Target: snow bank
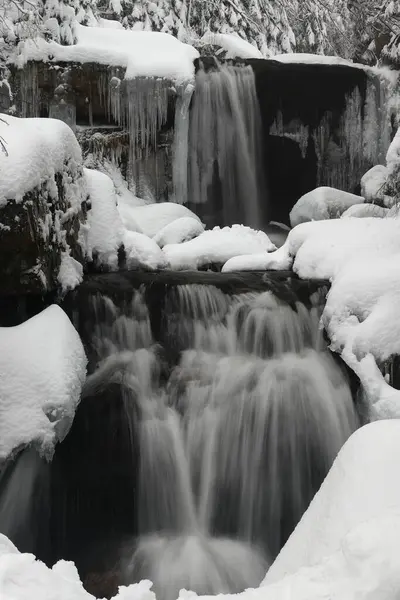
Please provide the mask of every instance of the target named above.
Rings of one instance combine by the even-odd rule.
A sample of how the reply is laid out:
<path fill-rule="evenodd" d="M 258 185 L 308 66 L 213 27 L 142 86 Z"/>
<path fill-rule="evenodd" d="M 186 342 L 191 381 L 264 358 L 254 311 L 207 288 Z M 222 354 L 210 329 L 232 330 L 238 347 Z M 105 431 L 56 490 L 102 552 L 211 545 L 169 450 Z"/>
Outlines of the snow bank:
<path fill-rule="evenodd" d="M 359 581 L 361 596 L 355 595 L 351 587 L 341 589 L 346 598 L 394 599 L 400 588 L 400 543 L 399 539 L 400 511 L 400 481 L 397 476 L 400 447 L 400 423 L 396 421 L 381 421 L 361 428 L 351 436 L 342 449 L 322 486 L 290 538 L 267 574 L 263 584 L 269 584 L 280 580 L 289 574 L 294 574 L 301 568 L 322 564 L 324 559 L 337 551 L 347 557 L 347 577 L 352 572 Z M 390 578 L 385 581 L 383 573 L 389 565 Z M 339 595 L 321 595 L 316 597 L 344 598 Z M 348 533 L 360 526 L 358 534 Z M 396 579 L 392 570 L 395 565 L 397 569 Z M 391 535 L 391 527 L 396 534 Z"/>
<path fill-rule="evenodd" d="M 128 269 L 144 268 L 152 270 L 167 268 L 169 265 L 165 255 L 156 242 L 152 239 L 142 233 L 129 231 L 126 230 L 123 239 L 125 249 L 126 261 L 126 265 Z"/>
<path fill-rule="evenodd" d="M 212 230 L 204 231 L 200 236 L 182 244 L 172 244 L 164 247 L 164 251 L 172 269 L 182 270 L 187 269 L 197 269 L 208 264 L 217 264 L 224 263 L 234 256 L 248 254 L 257 254 L 274 250 L 276 248 L 263 231 L 257 231 L 242 225 L 234 225 L 230 227 L 221 228 L 217 227 Z"/>
<path fill-rule="evenodd" d="M 150 204 L 142 206 L 136 206 L 129 202 L 125 202 L 123 198 L 119 203 L 119 207 L 120 213 L 125 225 L 128 229 L 135 230 L 130 227 L 130 223 L 137 225 L 143 233 L 152 238 L 160 231 L 175 220 L 185 217 L 189 217 L 200 223 L 200 219 L 194 213 L 184 206 L 179 204 L 166 202 Z"/>
<path fill-rule="evenodd" d="M 204 230 L 203 224 L 198 220 L 191 217 L 182 217 L 175 220 L 165 226 L 155 235 L 153 239 L 161 248 L 169 244 L 175 244 L 187 241 L 201 234 Z"/>
<path fill-rule="evenodd" d="M 376 165 L 364 174 L 361 180 L 361 192 L 366 202 L 373 202 L 379 200 L 383 201 L 384 197 L 383 189 L 386 183 L 388 177 L 389 171 L 387 167 L 383 165 Z"/>
<path fill-rule="evenodd" d="M 0 564 L 1 596 L 2 600 L 90 600 L 96 599 L 84 589 L 74 564 L 63 560 L 58 561 L 51 569 L 30 554 L 20 554 L 15 548 L 6 553 L 1 551 L 2 546 L 6 546 L 8 539 L 0 535 Z M 121 586 L 115 600 L 155 600 L 155 594 L 150 590 L 151 582 L 143 581 L 126 587 Z"/>
<path fill-rule="evenodd" d="M 62 440 L 72 421 L 86 373 L 86 357 L 79 336 L 66 315 L 58 306 L 52 305 L 38 315 L 16 327 L 0 328 L 0 461 L 5 459 L 12 451 L 20 446 L 34 442 L 38 445 L 40 451 L 46 454 L 51 454 L 57 438 Z"/>
<path fill-rule="evenodd" d="M 76 45 L 64 46 L 60 45 L 55 42 L 47 42 L 42 39 L 30 40 L 25 42 L 18 61 L 18 66 L 22 67 L 28 60 L 41 60 L 55 62 L 74 62 L 83 64 L 93 62 L 110 66 L 117 66 L 126 68 L 125 78 L 144 77 L 160 77 L 173 80 L 178 83 L 194 78 L 194 61 L 200 54 L 191 46 L 181 42 L 170 34 L 151 31 L 142 31 L 121 29 L 106 27 L 87 27 L 76 23 L 74 31 L 77 39 Z"/>
<path fill-rule="evenodd" d="M 301 223 L 309 221 L 315 221 L 333 218 L 337 218 L 351 206 L 363 203 L 365 198 L 330 187 L 323 186 L 315 189 L 302 196 L 297 202 L 290 213 L 290 222 L 293 227 Z"/>
<path fill-rule="evenodd" d="M 357 217 L 358 218 L 366 218 L 370 217 L 381 218 L 388 216 L 389 209 L 380 206 L 375 204 L 363 203 L 365 204 L 357 204 L 352 206 L 345 211 L 341 216 L 341 218 Z"/>
<path fill-rule="evenodd" d="M 93 253 L 96 254 L 100 263 L 106 265 L 112 269 L 118 269 L 118 250 L 123 242 L 124 233 L 125 229 L 117 207 L 117 200 L 113 182 L 108 176 L 96 170 L 84 169 L 91 206 L 87 216 L 88 228 L 86 239 L 86 248 L 89 258 L 93 258 Z"/>
<path fill-rule="evenodd" d="M 230 59 L 236 58 L 236 57 L 245 59 L 252 58 L 264 58 L 262 53 L 254 46 L 244 39 L 233 33 L 230 34 L 226 33 L 214 33 L 208 30 L 201 39 L 200 42 L 206 45 L 206 44 L 218 46 L 227 52 L 225 58 Z"/>
<path fill-rule="evenodd" d="M 0 137 L 4 139 L 6 152 L 0 151 L 0 207 L 5 205 L 8 200 L 22 201 L 24 195 L 35 188 L 46 183 L 50 186 L 49 192 L 53 197 L 56 193 L 54 179 L 55 173 L 62 173 L 67 165 L 72 169 L 79 169 L 82 163 L 81 149 L 70 127 L 63 122 L 55 119 L 28 118 L 24 119 L 0 114 Z M 77 211 L 81 207 L 77 204 L 81 198 L 80 193 L 74 194 L 70 193 L 68 198 L 71 209 Z"/>

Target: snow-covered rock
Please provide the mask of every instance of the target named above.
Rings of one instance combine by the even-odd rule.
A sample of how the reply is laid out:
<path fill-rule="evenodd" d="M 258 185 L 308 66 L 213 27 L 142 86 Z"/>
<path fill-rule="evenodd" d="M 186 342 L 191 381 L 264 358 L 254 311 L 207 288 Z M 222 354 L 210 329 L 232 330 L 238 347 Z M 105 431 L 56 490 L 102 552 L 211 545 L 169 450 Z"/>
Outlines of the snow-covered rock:
<path fill-rule="evenodd" d="M 199 236 L 185 243 L 168 245 L 163 248 L 172 269 L 182 270 L 189 269 L 197 269 L 209 264 L 223 264 L 234 256 L 274 251 L 276 248 L 263 231 L 257 231 L 242 225 L 233 225 L 232 227 L 216 228 L 205 231 Z"/>
<path fill-rule="evenodd" d="M 0 328 L 0 462 L 21 446 L 34 442 L 42 454 L 51 455 L 55 442 L 65 436 L 71 424 L 86 375 L 86 356 L 78 334 L 65 313 L 57 305 L 52 305 L 36 316 L 16 327 Z"/>
<path fill-rule="evenodd" d="M 297 202 L 290 213 L 290 222 L 293 227 L 301 223 L 335 218 L 339 218 L 350 206 L 363 203 L 365 198 L 329 187 L 323 186 L 315 189 L 302 196 Z"/>
<path fill-rule="evenodd" d="M 0 269 L 3 293 L 14 293 L 30 291 L 42 292 L 58 286 L 62 257 L 69 254 L 77 261 L 83 261 L 83 253 L 80 243 L 80 231 L 84 216 L 82 205 L 86 198 L 86 183 L 83 173 L 81 150 L 70 128 L 63 122 L 52 119 L 22 119 L 0 114 L 0 135 L 4 148 L 0 150 L 0 231 L 2 251 L 0 259 Z"/>
<path fill-rule="evenodd" d="M 394 566 L 400 556 L 400 542 L 398 537 L 400 522 L 400 482 L 397 476 L 400 447 L 400 421 L 381 421 L 363 427 L 352 435 L 341 450 L 325 481 L 298 525 L 267 574 L 263 584 L 267 585 L 294 574 L 305 567 L 320 565 L 334 553 L 341 553 L 345 559 L 340 579 L 353 576 L 358 582 L 360 595 L 356 595 L 351 586 L 342 587 L 342 597 L 337 586 L 337 594 L 308 596 L 314 598 L 353 598 L 395 599 L 400 587 L 400 572 L 395 576 Z M 385 581 L 383 571 L 387 577 L 386 567 L 392 576 Z M 396 532 L 393 536 L 390 529 Z"/>
<path fill-rule="evenodd" d="M 200 223 L 200 219 L 194 213 L 184 206 L 176 203 L 169 202 L 149 204 L 142 206 L 134 205 L 128 201 L 120 200 L 119 205 L 120 214 L 126 227 L 131 230 L 135 230 L 133 227 L 137 225 L 144 234 L 152 238 L 160 231 L 175 220 L 185 217 L 190 217 Z M 130 225 L 132 222 L 132 228 Z"/>
<path fill-rule="evenodd" d="M 273 60 L 285 63 L 319 64 L 326 65 L 340 65 L 349 66 L 357 68 L 365 68 L 364 65 L 355 63 L 337 56 L 330 56 L 321 54 L 301 53 L 286 53 L 273 56 Z"/>
<path fill-rule="evenodd" d="M 366 202 L 384 201 L 384 189 L 389 173 L 388 167 L 381 165 L 376 165 L 364 174 L 361 180 L 361 192 Z"/>
<path fill-rule="evenodd" d="M 87 253 L 90 259 L 96 258 L 100 264 L 105 265 L 114 270 L 118 268 L 118 250 L 123 242 L 124 234 L 125 229 L 117 207 L 117 201 L 113 181 L 106 175 L 96 170 L 84 169 L 90 202 L 90 208 L 87 219 L 88 223 L 87 240 Z"/>
<path fill-rule="evenodd" d="M 191 217 L 182 217 L 175 220 L 163 227 L 153 238 L 156 243 L 162 248 L 166 245 L 181 243 L 189 240 L 201 234 L 204 230 L 203 224 L 198 220 Z"/>
<path fill-rule="evenodd" d="M 123 239 L 125 252 L 126 267 L 130 269 L 144 268 L 152 270 L 161 269 L 166 269 L 169 265 L 166 256 L 155 241 L 142 233 L 125 230 Z"/>
<path fill-rule="evenodd" d="M 389 209 L 380 206 L 375 204 L 363 203 L 365 204 L 357 204 L 352 206 L 345 211 L 341 216 L 341 218 L 348 218 L 352 217 L 359 218 L 366 218 L 370 217 L 381 218 L 388 216 Z"/>

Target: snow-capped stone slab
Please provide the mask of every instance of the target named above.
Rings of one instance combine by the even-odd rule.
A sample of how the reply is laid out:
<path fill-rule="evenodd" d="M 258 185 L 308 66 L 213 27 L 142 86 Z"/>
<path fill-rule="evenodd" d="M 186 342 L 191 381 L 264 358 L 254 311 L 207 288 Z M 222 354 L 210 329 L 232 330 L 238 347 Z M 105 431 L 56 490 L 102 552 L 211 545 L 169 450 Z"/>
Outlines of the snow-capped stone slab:
<path fill-rule="evenodd" d="M 50 60 L 54 62 L 95 63 L 126 68 L 126 79 L 137 77 L 159 77 L 169 79 L 179 83 L 194 77 L 194 61 L 200 54 L 191 46 L 181 42 L 175 37 L 166 33 L 150 31 L 144 31 L 99 27 L 88 27 L 76 23 L 74 29 L 77 40 L 76 44 L 67 46 L 39 39 L 26 41 L 18 63 L 21 67 L 29 60 Z"/>
<path fill-rule="evenodd" d="M 86 375 L 86 356 L 79 336 L 66 314 L 57 305 L 53 305 L 17 327 L 0 328 L 0 462 L 6 459 L 13 451 L 26 444 L 35 443 L 42 454 L 51 455 L 57 439 L 62 439 L 66 434 L 72 421 Z"/>
<path fill-rule="evenodd" d="M 290 222 L 293 227 L 301 223 L 309 221 L 316 221 L 335 218 L 339 218 L 350 206 L 363 203 L 365 198 L 326 186 L 322 186 L 315 189 L 302 196 L 297 202 L 290 213 Z"/>
<path fill-rule="evenodd" d="M 226 52 L 225 58 L 228 59 L 241 58 L 245 59 L 254 58 L 263 58 L 263 55 L 258 48 L 234 33 L 216 33 L 209 31 L 207 31 L 200 40 L 201 44 L 218 46 Z"/>
<path fill-rule="evenodd" d="M 389 173 L 388 167 L 381 165 L 376 165 L 364 174 L 361 180 L 361 193 L 366 202 L 373 202 L 378 200 L 383 201 L 384 197 L 384 189 Z"/>
<path fill-rule="evenodd" d="M 185 243 L 168 245 L 163 248 L 172 269 L 179 270 L 196 269 L 208 264 L 223 264 L 234 256 L 242 255 L 259 254 L 263 252 L 270 252 L 276 249 L 265 233 L 261 231 L 257 231 L 242 225 L 233 225 L 232 227 L 216 228 L 205 231 L 199 236 Z"/>
<path fill-rule="evenodd" d="M 297 572 L 304 567 L 313 567 L 337 551 L 346 555 L 349 551 L 351 558 L 347 566 L 363 586 L 364 593 L 356 595 L 351 588 L 343 587 L 342 593 L 348 598 L 394 599 L 400 586 L 400 573 L 393 579 L 394 572 L 390 568 L 391 578 L 385 581 L 383 574 L 388 566 L 399 568 L 400 546 L 399 538 L 391 535 L 391 527 L 395 528 L 397 537 L 399 532 L 400 506 L 400 481 L 397 476 L 400 447 L 400 421 L 379 421 L 363 427 L 352 435 L 342 449 L 322 486 L 298 525 L 267 574 L 263 584 L 270 584 Z M 363 537 L 347 535 L 363 523 L 365 527 Z M 340 598 L 344 595 L 322 595 L 309 598 Z M 379 530 L 385 537 L 375 544 Z M 389 555 L 390 548 L 396 560 Z M 385 552 L 380 553 L 386 545 Z M 340 576 L 345 576 L 345 570 Z"/>
<path fill-rule="evenodd" d="M 191 217 L 182 217 L 175 220 L 163 227 L 153 238 L 156 243 L 162 248 L 166 245 L 180 243 L 188 241 L 201 234 L 204 230 L 203 224 L 198 220 Z"/>

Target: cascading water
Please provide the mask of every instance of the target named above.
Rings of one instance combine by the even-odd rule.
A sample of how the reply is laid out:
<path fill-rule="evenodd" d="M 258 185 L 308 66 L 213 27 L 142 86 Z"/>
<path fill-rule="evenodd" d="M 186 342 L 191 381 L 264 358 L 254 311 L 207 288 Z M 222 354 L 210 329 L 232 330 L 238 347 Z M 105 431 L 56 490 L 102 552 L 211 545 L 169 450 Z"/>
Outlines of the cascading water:
<path fill-rule="evenodd" d="M 148 310 L 141 291 L 135 292 L 132 301 L 119 308 L 108 298 L 98 295 L 92 299 L 96 323 L 92 337 L 92 348 L 99 365 L 87 381 L 85 393 L 91 395 L 112 381 L 122 386 L 125 411 L 132 437 L 139 449 L 136 512 L 139 536 L 121 550 L 120 570 L 125 584 L 145 578 L 152 580 L 157 597 L 163 600 L 174 600 L 182 587 L 202 594 L 236 592 L 260 584 L 269 563 L 277 554 L 310 502 L 342 445 L 357 426 L 357 419 L 350 392 L 341 372 L 328 353 L 318 330 L 318 307 L 309 310 L 299 303 L 293 308 L 277 299 L 270 291 L 227 295 L 213 286 L 183 285 L 169 288 L 165 298 L 160 346 L 154 343 Z M 180 356 L 177 364 L 170 366 L 174 356 Z"/>
<path fill-rule="evenodd" d="M 260 213 L 262 186 L 262 171 L 260 166 L 262 158 L 261 127 L 261 118 L 256 92 L 254 73 L 250 66 L 239 67 L 222 65 L 211 71 L 199 70 L 196 77 L 189 129 L 189 177 L 188 202 L 196 205 L 196 211 L 205 219 L 210 218 L 227 225 L 238 223 L 259 228 L 261 220 Z M 204 208 L 200 205 L 212 203 Z"/>

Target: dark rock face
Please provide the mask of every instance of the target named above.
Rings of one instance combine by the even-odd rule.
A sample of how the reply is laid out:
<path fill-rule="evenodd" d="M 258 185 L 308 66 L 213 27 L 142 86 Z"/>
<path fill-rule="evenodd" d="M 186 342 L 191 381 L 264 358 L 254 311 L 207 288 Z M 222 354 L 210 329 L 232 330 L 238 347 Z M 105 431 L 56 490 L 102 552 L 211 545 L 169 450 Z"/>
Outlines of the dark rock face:
<path fill-rule="evenodd" d="M 85 218 L 86 208 L 84 202 L 79 211 L 68 214 L 67 188 L 70 184 L 68 172 L 55 175 L 57 198 L 50 198 L 46 185 L 28 192 L 20 204 L 10 199 L 4 207 L 0 208 L 0 240 L 1 244 L 0 273 L 2 294 L 42 293 L 57 288 L 59 283 L 57 278 L 61 262 L 61 255 L 68 244 L 72 256 L 81 263 L 84 259 L 83 252 L 78 240 L 80 227 Z"/>

